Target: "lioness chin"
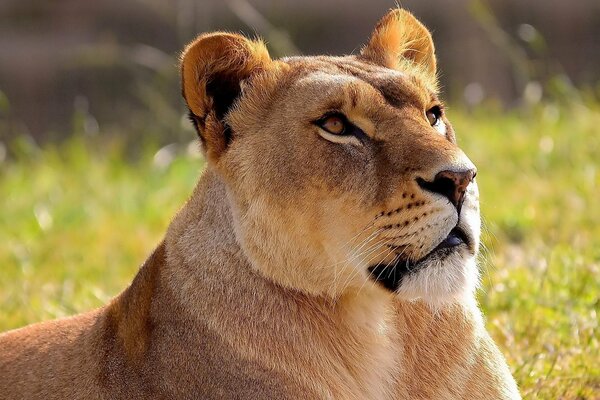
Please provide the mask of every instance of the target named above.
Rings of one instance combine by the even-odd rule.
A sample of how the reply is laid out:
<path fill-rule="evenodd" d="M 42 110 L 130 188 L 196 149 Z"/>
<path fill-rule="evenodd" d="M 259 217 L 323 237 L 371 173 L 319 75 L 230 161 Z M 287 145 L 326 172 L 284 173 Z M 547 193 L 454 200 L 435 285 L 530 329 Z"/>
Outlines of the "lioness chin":
<path fill-rule="evenodd" d="M 518 390 L 504 360 L 484 328 L 473 293 L 478 279 L 475 258 L 479 244 L 479 212 L 474 166 L 456 144 L 455 135 L 437 93 L 434 46 L 428 30 L 405 10 L 389 11 L 358 55 L 335 57 L 295 57 L 272 60 L 262 42 L 227 33 L 203 34 L 186 48 L 181 59 L 182 91 L 209 163 L 190 199 L 175 217 L 166 235 L 126 290 L 104 307 L 75 317 L 33 325 L 0 335 L 0 399 L 21 399 L 509 399 L 519 398 Z"/>

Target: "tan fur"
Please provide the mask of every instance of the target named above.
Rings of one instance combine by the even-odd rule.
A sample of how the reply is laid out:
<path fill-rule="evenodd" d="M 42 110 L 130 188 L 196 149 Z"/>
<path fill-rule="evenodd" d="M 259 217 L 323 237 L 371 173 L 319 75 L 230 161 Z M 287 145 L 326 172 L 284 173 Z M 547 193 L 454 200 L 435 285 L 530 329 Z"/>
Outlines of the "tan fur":
<path fill-rule="evenodd" d="M 130 287 L 104 308 L 71 318 L 37 324 L 0 335 L 0 399 L 332 399 L 512 399 L 520 396 L 504 360 L 487 333 L 473 293 L 478 275 L 474 262 L 479 240 L 478 193 L 474 182 L 469 187 L 460 216 L 447 200 L 420 187 L 416 179 L 432 180 L 438 171 L 474 167 L 456 144 L 453 129 L 444 115 L 440 124 L 431 127 L 424 113 L 437 104 L 435 54 L 428 30 L 404 10 L 392 10 L 378 25 L 360 56 L 271 59 L 262 43 L 227 33 L 204 34 L 187 47 L 182 57 L 182 89 L 209 163 L 192 196 L 171 223 L 164 240 L 143 265 Z M 395 290 L 385 288 L 367 269 L 372 265 L 387 265 L 404 259 L 421 263 L 419 268 L 406 274 Z M 331 136 L 314 122 L 331 111 L 342 113 L 363 132 L 359 136 Z M 472 240 L 444 256 L 424 258 L 457 224 Z"/>
<path fill-rule="evenodd" d="M 431 85 L 437 88 L 435 47 L 427 28 L 409 13 L 401 9 L 391 11 L 378 23 L 368 44 L 360 53 L 366 59 L 393 69 L 403 70 L 410 69 Z"/>

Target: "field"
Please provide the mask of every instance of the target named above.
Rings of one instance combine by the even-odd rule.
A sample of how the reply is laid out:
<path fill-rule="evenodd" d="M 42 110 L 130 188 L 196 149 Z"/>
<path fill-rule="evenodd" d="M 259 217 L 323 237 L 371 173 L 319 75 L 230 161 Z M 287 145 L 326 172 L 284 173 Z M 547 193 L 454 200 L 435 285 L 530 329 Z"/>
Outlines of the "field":
<path fill-rule="evenodd" d="M 479 299 L 487 315 L 487 326 L 506 356 L 525 398 L 556 399 L 600 399 L 600 340 L 598 327 L 600 272 L 600 104 L 582 101 L 572 104 L 550 103 L 507 113 L 490 106 L 474 111 L 450 108 L 449 113 L 464 149 L 477 166 L 485 229 L 481 265 L 483 275 Z M 131 149 L 118 139 L 75 137 L 62 144 L 40 148 L 23 137 L 6 145 L 13 156 L 0 164 L 0 331 L 39 321 L 73 314 L 101 305 L 125 287 L 149 252 L 159 241 L 173 215 L 188 196 L 204 164 L 192 145 L 171 145 L 157 152 L 157 146 L 142 145 L 131 158 Z"/>

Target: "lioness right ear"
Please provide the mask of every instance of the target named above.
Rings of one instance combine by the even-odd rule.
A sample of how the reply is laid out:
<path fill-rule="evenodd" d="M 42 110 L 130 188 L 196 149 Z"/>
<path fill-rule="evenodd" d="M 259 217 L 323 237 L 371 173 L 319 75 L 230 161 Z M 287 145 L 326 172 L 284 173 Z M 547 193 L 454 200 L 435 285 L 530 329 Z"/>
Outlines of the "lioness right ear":
<path fill-rule="evenodd" d="M 408 61 L 423 70 L 425 76 L 432 82 L 436 82 L 436 61 L 434 44 L 429 30 L 410 13 L 403 9 L 398 8 L 390 11 L 379 21 L 368 43 L 361 51 L 361 56 L 378 64 L 393 69 L 400 69 L 402 60 Z"/>
<path fill-rule="evenodd" d="M 271 62 L 267 49 L 261 41 L 251 41 L 239 35 L 219 32 L 200 36 L 186 47 L 181 58 L 182 93 L 190 112 L 190 116 L 198 132 L 208 159 L 214 161 L 224 152 L 231 138 L 231 133 L 224 121 L 225 116 L 241 92 L 241 82 L 257 72 L 266 69 Z"/>

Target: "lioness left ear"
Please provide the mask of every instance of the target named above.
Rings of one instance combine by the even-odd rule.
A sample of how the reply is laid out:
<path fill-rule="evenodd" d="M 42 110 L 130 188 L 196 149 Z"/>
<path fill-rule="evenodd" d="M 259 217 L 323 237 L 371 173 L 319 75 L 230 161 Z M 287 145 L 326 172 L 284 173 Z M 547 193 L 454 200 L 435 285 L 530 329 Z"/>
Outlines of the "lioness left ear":
<path fill-rule="evenodd" d="M 224 120 L 225 116 L 241 93 L 241 82 L 256 73 L 267 68 L 272 61 L 264 44 L 259 41 L 252 41 L 236 34 L 218 32 L 200 36 L 186 47 L 181 58 L 182 93 L 190 112 L 190 116 L 198 132 L 209 161 L 216 161 L 225 150 L 231 138 L 231 133 Z"/>
<path fill-rule="evenodd" d="M 368 43 L 361 51 L 361 56 L 380 65 L 393 69 L 400 69 L 402 60 L 408 60 L 423 70 L 430 78 L 435 80 L 436 68 L 436 61 L 433 42 L 430 31 L 410 13 L 402 9 L 393 9 L 379 21 Z"/>

